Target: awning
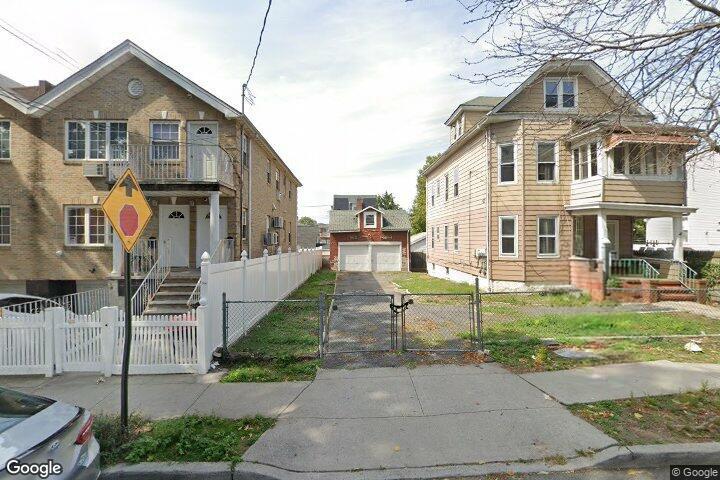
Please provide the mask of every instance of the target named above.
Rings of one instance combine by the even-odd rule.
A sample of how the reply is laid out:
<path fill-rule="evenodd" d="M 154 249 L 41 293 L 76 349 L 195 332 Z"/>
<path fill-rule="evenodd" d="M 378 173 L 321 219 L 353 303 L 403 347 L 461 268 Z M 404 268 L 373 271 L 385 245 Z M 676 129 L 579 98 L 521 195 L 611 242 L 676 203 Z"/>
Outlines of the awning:
<path fill-rule="evenodd" d="M 608 151 L 623 143 L 635 143 L 654 144 L 675 145 L 690 148 L 696 147 L 699 142 L 690 136 L 682 135 L 667 135 L 644 133 L 631 134 L 627 133 L 612 133 L 605 139 L 605 150 Z"/>
<path fill-rule="evenodd" d="M 693 214 L 698 208 L 681 205 L 649 204 L 629 203 L 595 201 L 578 205 L 565 205 L 565 210 L 572 215 L 595 215 L 603 211 L 606 215 L 621 216 L 630 216 L 642 218 L 663 217 L 668 217 Z"/>

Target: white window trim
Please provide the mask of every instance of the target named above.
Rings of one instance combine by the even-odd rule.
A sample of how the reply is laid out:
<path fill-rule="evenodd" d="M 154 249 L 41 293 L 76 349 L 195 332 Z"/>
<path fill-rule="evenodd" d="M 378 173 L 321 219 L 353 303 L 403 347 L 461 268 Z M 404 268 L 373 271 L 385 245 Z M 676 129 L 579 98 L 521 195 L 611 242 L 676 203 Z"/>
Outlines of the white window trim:
<path fill-rule="evenodd" d="M 166 158 L 168 159 L 159 158 L 156 160 L 166 162 L 179 162 L 181 155 L 181 122 L 176 120 L 151 120 L 149 123 L 149 145 L 150 151 L 148 154 L 151 160 L 155 160 L 152 146 L 155 141 L 153 138 L 153 125 L 178 125 L 178 136 L 177 140 L 178 148 L 178 158 Z M 164 144 L 169 145 L 173 143 L 169 141 L 158 141 L 157 145 L 162 145 Z"/>
<path fill-rule="evenodd" d="M 539 184 L 559 184 L 559 160 L 559 149 L 557 141 L 547 140 L 548 141 L 542 140 L 544 141 L 537 141 L 535 145 L 536 159 L 536 182 Z M 539 147 L 541 144 L 548 145 L 552 144 L 554 153 L 554 171 L 553 180 L 539 180 L 539 170 L 540 163 Z"/>
<path fill-rule="evenodd" d="M 584 243 L 585 233 L 584 216 L 577 216 L 573 218 L 573 250 L 572 252 L 573 256 L 583 257 L 585 253 Z M 578 234 L 580 234 L 580 242 L 578 242 Z M 578 251 L 578 244 L 580 245 L 579 252 Z"/>
<path fill-rule="evenodd" d="M 364 228 L 377 228 L 377 212 L 373 211 L 371 212 L 364 212 L 363 215 L 363 222 Z M 368 224 L 367 219 L 368 215 L 373 215 L 373 222 L 372 224 Z"/>
<path fill-rule="evenodd" d="M 543 97 L 542 101 L 544 110 L 551 112 L 555 111 L 568 112 L 574 112 L 578 111 L 579 99 L 578 82 L 577 77 L 545 77 L 543 80 Z M 574 84 L 575 107 L 562 107 L 562 100 L 563 82 L 567 81 L 572 81 Z M 558 81 L 558 107 L 546 107 L 547 83 L 549 81 Z"/>
<path fill-rule="evenodd" d="M 90 233 L 90 210 L 94 208 L 100 209 L 100 205 L 64 205 L 64 244 L 68 247 L 87 247 L 98 248 L 110 246 L 112 245 L 112 229 L 107 217 L 103 215 L 105 219 L 105 239 L 104 243 L 89 243 Z M 72 243 L 69 240 L 68 230 L 69 224 L 69 208 L 80 208 L 84 209 L 84 234 L 86 243 L 82 244 Z"/>
<path fill-rule="evenodd" d="M 498 256 L 504 258 L 518 258 L 519 254 L 518 249 L 518 215 L 504 215 L 498 217 L 498 238 L 499 242 L 498 247 Z M 502 241 L 503 237 L 502 230 L 502 221 L 505 219 L 512 219 L 514 222 L 514 253 L 512 254 L 504 253 L 502 250 Z"/>
<path fill-rule="evenodd" d="M 606 155 L 607 163 L 608 178 L 656 181 L 683 181 L 682 171 L 674 161 L 671 166 L 669 175 L 662 175 L 658 173 L 654 175 L 646 175 L 645 152 L 644 143 L 641 149 L 641 174 L 629 174 L 630 162 L 629 163 L 630 150 L 629 144 L 624 142 L 610 150 L 611 155 Z M 656 147 L 656 171 L 660 172 L 661 162 L 666 160 L 668 155 L 667 146 L 659 144 L 654 146 Z M 623 148 L 623 173 L 619 174 L 615 173 L 614 164 L 614 149 L 620 146 Z"/>
<path fill-rule="evenodd" d="M 456 253 L 460 251 L 460 238 L 459 223 L 455 223 L 454 225 L 453 223 L 453 251 Z"/>
<path fill-rule="evenodd" d="M 538 215 L 536 221 L 536 249 L 538 258 L 559 258 L 560 254 L 559 253 L 560 227 L 559 216 L 555 215 Z M 555 252 L 551 253 L 540 253 L 540 219 L 553 219 L 555 224 Z"/>
<path fill-rule="evenodd" d="M 603 176 L 602 173 L 602 145 L 598 140 L 571 146 L 570 151 L 572 182 L 581 182 Z M 579 168 L 582 169 L 582 150 L 585 149 L 586 153 L 588 173 L 588 176 L 584 178 L 576 178 L 578 174 L 576 167 L 574 156 L 574 151 L 578 150 L 580 154 L 580 161 Z M 597 173 L 592 176 L 592 168 L 591 145 L 595 144 L 597 149 L 596 168 Z"/>
<path fill-rule="evenodd" d="M 64 161 L 67 163 L 78 162 L 103 162 L 111 159 L 110 138 L 110 123 L 124 123 L 126 126 L 126 146 L 129 146 L 129 139 L 128 120 L 116 119 L 118 120 L 97 120 L 69 119 L 64 122 Z M 96 159 L 90 158 L 90 123 L 106 123 L 106 158 L 102 159 Z M 69 123 L 81 123 L 85 124 L 85 158 L 70 158 L 68 146 L 69 140 Z"/>
<path fill-rule="evenodd" d="M 517 147 L 514 142 L 505 142 L 497 145 L 497 185 L 514 185 L 518 183 L 518 166 L 517 151 Z M 513 146 L 513 181 L 501 181 L 501 148 L 505 146 Z"/>
<path fill-rule="evenodd" d="M 444 239 L 444 244 L 443 242 L 444 250 L 445 251 L 449 251 L 449 227 L 446 223 L 443 227 Z"/>
<path fill-rule="evenodd" d="M 13 233 L 12 232 L 12 209 L 10 205 L 0 205 L 0 209 L 5 208 L 9 209 L 8 210 L 9 226 L 9 236 L 10 240 L 8 243 L 4 243 L 0 242 L 0 246 L 5 247 L 11 246 Z"/>
<path fill-rule="evenodd" d="M 8 124 L 8 148 L 9 156 L 7 157 L 0 157 L 0 161 L 11 161 L 12 159 L 12 121 L 9 119 L 4 118 L 0 118 L 0 123 L 5 122 L 9 123 Z"/>

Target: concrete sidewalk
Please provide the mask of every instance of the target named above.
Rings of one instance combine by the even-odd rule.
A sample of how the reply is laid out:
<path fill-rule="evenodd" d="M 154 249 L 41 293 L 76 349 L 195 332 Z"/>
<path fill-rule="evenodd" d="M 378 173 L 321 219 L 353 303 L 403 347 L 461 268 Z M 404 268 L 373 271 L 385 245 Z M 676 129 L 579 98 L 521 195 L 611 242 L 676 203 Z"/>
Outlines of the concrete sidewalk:
<path fill-rule="evenodd" d="M 215 373 L 204 375 L 183 374 L 173 375 L 145 375 L 131 376 L 129 383 L 129 406 L 131 411 L 138 412 L 151 419 L 170 418 L 188 414 L 215 415 L 227 418 L 236 418 L 259 415 L 274 417 L 282 413 L 311 382 L 247 383 L 217 383 L 221 374 Z M 120 408 L 120 378 L 116 376 L 106 378 L 100 375 L 65 373 L 51 378 L 32 376 L 23 377 L 11 376 L 0 377 L 0 385 L 25 392 L 48 397 L 84 407 L 98 414 L 117 414 Z"/>

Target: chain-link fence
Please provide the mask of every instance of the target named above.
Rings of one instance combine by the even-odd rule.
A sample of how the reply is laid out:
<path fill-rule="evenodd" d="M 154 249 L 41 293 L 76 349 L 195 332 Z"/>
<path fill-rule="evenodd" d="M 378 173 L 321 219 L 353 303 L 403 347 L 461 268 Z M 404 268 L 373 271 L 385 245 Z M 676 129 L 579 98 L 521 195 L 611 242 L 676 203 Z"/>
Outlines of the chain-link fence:
<path fill-rule="evenodd" d="M 324 347 L 321 353 L 349 353 L 362 352 L 389 351 L 396 348 L 397 328 L 396 316 L 393 307 L 393 295 L 383 294 L 362 293 L 364 294 L 341 294 L 327 296 L 326 303 L 328 307 L 327 312 L 322 312 Z"/>
<path fill-rule="evenodd" d="M 402 334 L 401 343 L 403 350 L 414 351 L 426 351 L 445 352 L 477 350 L 480 328 L 478 322 L 479 318 L 476 314 L 476 303 L 472 294 L 436 294 L 402 294 L 401 302 L 403 306 L 402 312 L 401 329 Z"/>

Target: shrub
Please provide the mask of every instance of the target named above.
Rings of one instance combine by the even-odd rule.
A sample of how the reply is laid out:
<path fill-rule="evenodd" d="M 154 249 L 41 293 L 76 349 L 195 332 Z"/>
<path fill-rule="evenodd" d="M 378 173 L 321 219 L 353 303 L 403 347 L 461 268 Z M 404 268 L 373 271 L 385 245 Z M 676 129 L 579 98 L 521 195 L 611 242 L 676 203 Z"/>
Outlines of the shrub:
<path fill-rule="evenodd" d="M 706 279 L 708 288 L 711 288 L 720 285 L 720 263 L 708 263 L 702 268 L 701 273 L 702 277 Z"/>

